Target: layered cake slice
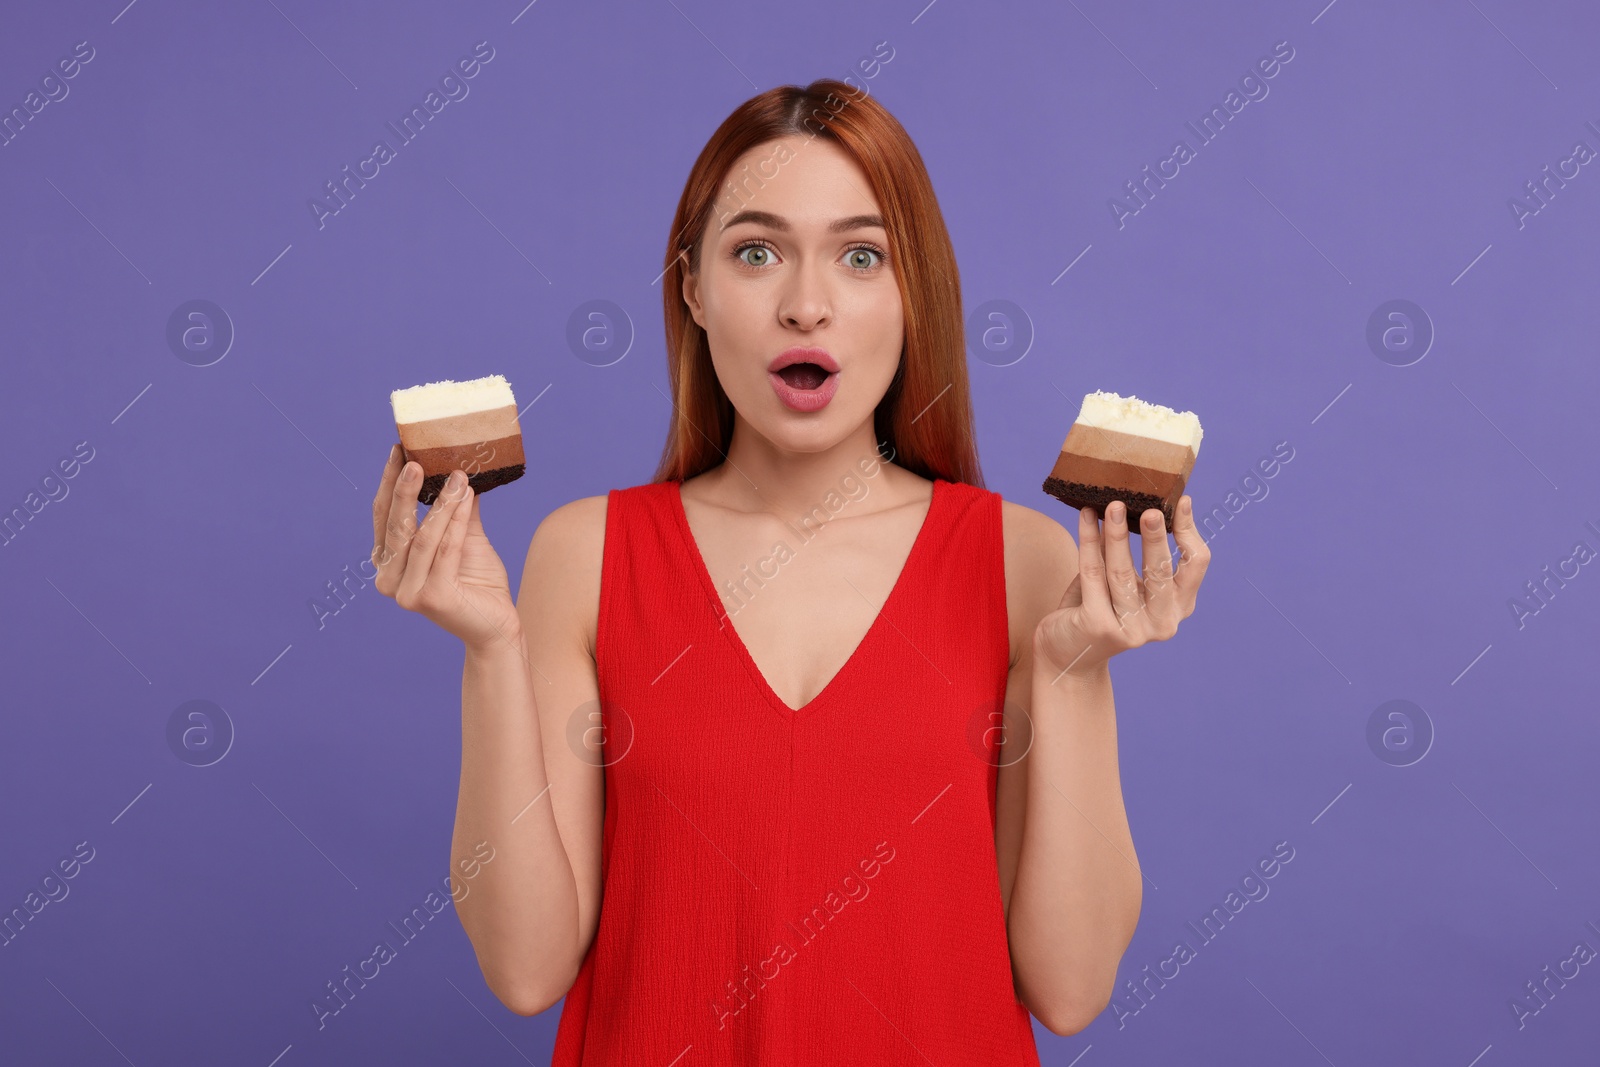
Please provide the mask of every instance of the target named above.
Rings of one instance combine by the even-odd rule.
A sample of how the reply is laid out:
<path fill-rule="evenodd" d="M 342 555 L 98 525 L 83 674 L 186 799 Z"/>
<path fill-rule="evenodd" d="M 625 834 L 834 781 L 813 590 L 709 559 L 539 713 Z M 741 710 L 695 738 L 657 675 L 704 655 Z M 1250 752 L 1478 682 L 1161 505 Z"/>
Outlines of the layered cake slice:
<path fill-rule="evenodd" d="M 418 500 L 431 506 L 452 470 L 464 469 L 476 494 L 523 476 L 525 459 L 513 392 L 503 375 L 493 375 L 464 382 L 448 380 L 392 391 L 391 402 L 405 461 L 417 461 L 422 467 L 423 481 Z"/>
<path fill-rule="evenodd" d="M 1127 508 L 1128 523 L 1136 527 L 1145 508 L 1159 508 L 1165 517 L 1166 530 L 1171 531 L 1177 506 L 1195 462 L 1203 433 L 1197 415 L 1114 393 L 1096 392 L 1086 395 L 1051 472 L 1043 484 L 1044 491 L 1077 508 L 1091 508 L 1101 515 L 1112 500 L 1121 499 Z"/>

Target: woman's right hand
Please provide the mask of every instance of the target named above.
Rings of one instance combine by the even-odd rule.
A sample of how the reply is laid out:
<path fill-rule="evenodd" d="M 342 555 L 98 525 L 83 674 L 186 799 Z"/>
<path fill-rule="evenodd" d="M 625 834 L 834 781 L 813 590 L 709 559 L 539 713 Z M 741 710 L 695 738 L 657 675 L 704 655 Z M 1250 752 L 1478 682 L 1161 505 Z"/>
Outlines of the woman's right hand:
<path fill-rule="evenodd" d="M 402 461 L 402 448 L 393 446 L 373 503 L 374 544 L 371 559 L 378 569 L 375 584 L 380 593 L 393 599 L 403 608 L 420 613 L 471 647 L 487 647 L 501 640 L 520 647 L 520 622 L 510 590 L 507 571 L 488 539 L 481 522 L 477 497 L 468 484 L 465 471 L 455 470 L 419 525 L 415 516 L 422 479 L 420 464 Z"/>

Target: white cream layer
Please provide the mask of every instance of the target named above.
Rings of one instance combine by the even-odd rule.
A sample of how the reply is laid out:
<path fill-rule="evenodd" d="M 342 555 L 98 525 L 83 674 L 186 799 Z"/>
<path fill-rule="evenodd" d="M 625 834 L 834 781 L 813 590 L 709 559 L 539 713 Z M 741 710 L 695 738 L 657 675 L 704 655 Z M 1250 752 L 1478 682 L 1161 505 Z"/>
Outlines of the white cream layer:
<path fill-rule="evenodd" d="M 1167 406 L 1149 403 L 1136 397 L 1123 397 L 1113 392 L 1096 391 L 1085 396 L 1076 422 L 1092 427 L 1137 435 L 1191 448 L 1197 453 L 1203 433 L 1198 417 L 1193 412 L 1179 412 Z"/>
<path fill-rule="evenodd" d="M 461 382 L 448 380 L 392 391 L 391 403 L 396 423 L 402 424 L 477 412 L 516 404 L 511 388 L 503 376 L 498 374 Z"/>

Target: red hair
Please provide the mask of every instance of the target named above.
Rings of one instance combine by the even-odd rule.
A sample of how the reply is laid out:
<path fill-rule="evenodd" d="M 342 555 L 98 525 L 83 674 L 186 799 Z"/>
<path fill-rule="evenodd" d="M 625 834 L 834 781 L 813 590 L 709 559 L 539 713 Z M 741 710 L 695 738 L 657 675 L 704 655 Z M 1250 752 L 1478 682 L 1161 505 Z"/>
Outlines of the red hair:
<path fill-rule="evenodd" d="M 959 277 L 953 249 L 923 159 L 905 130 L 887 109 L 861 91 L 835 79 L 819 79 L 806 86 L 779 86 L 744 101 L 715 131 L 691 169 L 674 217 L 662 277 L 668 367 L 674 410 L 654 482 L 687 479 L 722 462 L 732 438 L 734 411 L 715 374 L 705 331 L 695 322 L 682 295 L 684 278 L 699 270 L 700 246 L 723 186 L 763 184 L 748 166 L 738 178 L 729 175 L 734 162 L 749 150 L 786 136 L 825 137 L 844 151 L 865 172 L 884 219 L 890 256 L 904 308 L 904 344 L 896 374 L 873 415 L 880 453 L 893 462 L 924 477 L 983 486 L 976 448 L 966 366 Z"/>

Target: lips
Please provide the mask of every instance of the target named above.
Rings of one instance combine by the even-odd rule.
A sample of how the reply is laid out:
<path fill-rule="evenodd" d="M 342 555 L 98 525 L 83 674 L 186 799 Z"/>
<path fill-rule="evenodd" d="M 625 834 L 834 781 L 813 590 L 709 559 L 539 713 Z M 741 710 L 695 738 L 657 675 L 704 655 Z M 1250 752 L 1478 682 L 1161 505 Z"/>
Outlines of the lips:
<path fill-rule="evenodd" d="M 823 349 L 812 347 L 797 347 L 784 351 L 769 364 L 769 381 L 781 401 L 793 411 L 814 412 L 826 406 L 836 392 L 839 367 L 836 361 Z"/>

